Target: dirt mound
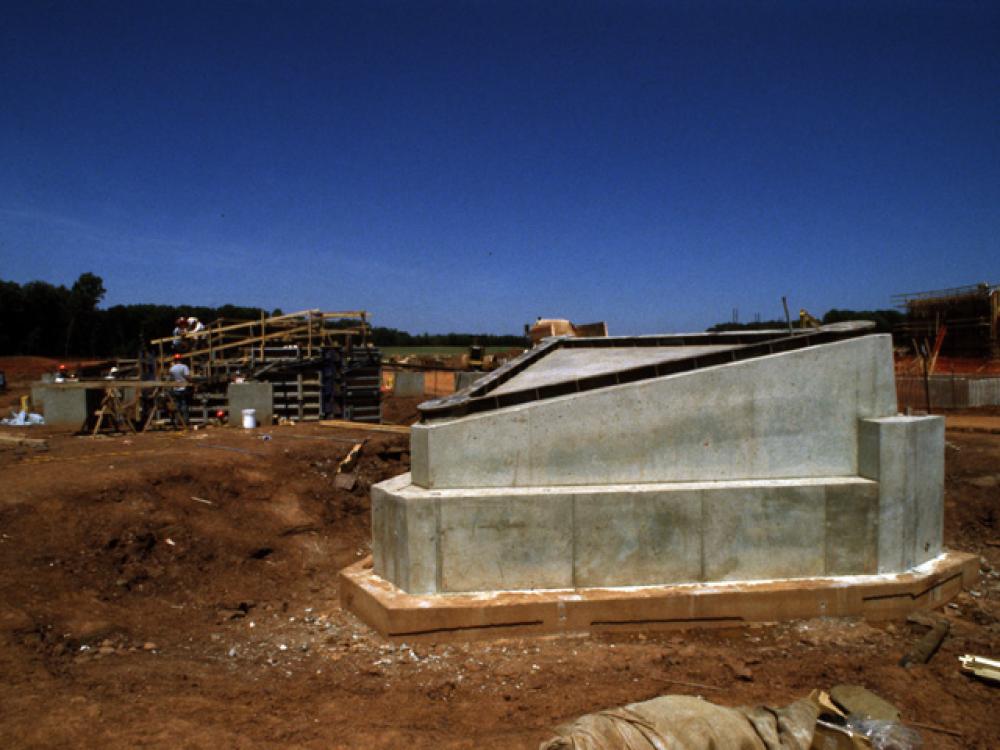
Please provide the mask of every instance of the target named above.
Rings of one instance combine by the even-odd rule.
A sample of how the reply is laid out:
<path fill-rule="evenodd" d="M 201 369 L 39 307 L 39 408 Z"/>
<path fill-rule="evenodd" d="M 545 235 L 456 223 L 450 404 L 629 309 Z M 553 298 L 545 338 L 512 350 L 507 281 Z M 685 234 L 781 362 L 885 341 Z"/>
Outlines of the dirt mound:
<path fill-rule="evenodd" d="M 250 431 L 224 428 L 99 439 L 52 435 L 48 453 L 0 446 L 0 468 L 6 480 L 0 499 L 0 701 L 0 746 L 24 748 L 131 747 L 254 748 L 533 748 L 550 735 L 553 726 L 584 713 L 670 693 L 700 694 L 722 704 L 784 703 L 839 682 L 863 684 L 899 706 L 905 718 L 952 728 L 962 737 L 924 731 L 925 746 L 950 750 L 1000 747 L 995 688 L 959 673 L 956 656 L 969 652 L 995 656 L 1000 650 L 1000 548 L 992 546 L 1000 493 L 991 485 L 1000 465 L 1000 435 L 948 432 L 946 533 L 949 545 L 983 554 L 984 581 L 945 610 L 953 631 L 931 663 L 904 670 L 897 660 L 922 633 L 910 624 L 820 620 L 724 630 L 506 639 L 465 643 L 387 643 L 338 607 L 337 571 L 370 551 L 369 485 L 408 469 L 407 437 L 299 426 Z M 366 438 L 354 491 L 340 490 L 334 484 L 336 466 L 355 442 Z"/>
<path fill-rule="evenodd" d="M 49 358 L 32 356 L 2 356 L 0 360 L 0 371 L 4 372 L 9 382 L 37 380 L 42 374 L 56 371 L 61 361 Z"/>

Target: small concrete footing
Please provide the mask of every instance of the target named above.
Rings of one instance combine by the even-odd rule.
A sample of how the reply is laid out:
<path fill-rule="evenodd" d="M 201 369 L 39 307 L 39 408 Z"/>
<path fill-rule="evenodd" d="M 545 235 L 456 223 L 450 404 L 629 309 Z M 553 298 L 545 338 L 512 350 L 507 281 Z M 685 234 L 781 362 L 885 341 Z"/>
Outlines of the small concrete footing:
<path fill-rule="evenodd" d="M 907 572 L 898 574 L 805 578 L 790 580 L 687 584 L 612 588 L 551 589 L 534 591 L 497 591 L 477 594 L 415 595 L 407 593 L 374 573 L 370 557 L 343 570 L 340 575 L 340 604 L 388 638 L 444 640 L 554 633 L 578 633 L 624 630 L 658 630 L 703 627 L 738 627 L 751 623 L 827 617 L 856 617 L 871 620 L 902 619 L 913 611 L 939 608 L 964 588 L 972 587 L 978 578 L 978 558 L 968 553 L 947 552 Z"/>

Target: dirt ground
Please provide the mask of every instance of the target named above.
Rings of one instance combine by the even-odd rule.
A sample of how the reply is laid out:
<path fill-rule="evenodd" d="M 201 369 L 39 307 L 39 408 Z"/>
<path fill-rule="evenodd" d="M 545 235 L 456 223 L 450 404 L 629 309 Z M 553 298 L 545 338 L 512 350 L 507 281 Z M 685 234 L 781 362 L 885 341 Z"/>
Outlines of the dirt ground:
<path fill-rule="evenodd" d="M 41 427 L 18 433 L 50 437 L 47 452 L 0 442 L 0 597 L 0 746 L 14 748 L 413 748 L 535 748 L 557 725 L 586 712 L 670 693 L 698 694 L 723 704 L 786 703 L 816 688 L 847 682 L 863 684 L 897 705 L 907 720 L 949 728 L 962 737 L 923 729 L 924 748 L 1000 748 L 1000 688 L 959 673 L 957 657 L 965 652 L 997 657 L 1000 646 L 1000 434 L 951 430 L 947 434 L 946 543 L 982 556 L 982 582 L 945 609 L 953 631 L 929 664 L 903 669 L 896 662 L 923 632 L 905 622 L 873 623 L 849 620 L 816 620 L 724 630 L 390 645 L 337 606 L 337 570 L 369 553 L 369 485 L 408 469 L 405 436 L 370 435 L 362 457 L 359 484 L 352 493 L 334 488 L 335 465 L 361 434 L 311 425 L 250 431 L 226 428 L 88 439 Z M 394 404 L 386 412 L 406 422 L 414 404 Z"/>

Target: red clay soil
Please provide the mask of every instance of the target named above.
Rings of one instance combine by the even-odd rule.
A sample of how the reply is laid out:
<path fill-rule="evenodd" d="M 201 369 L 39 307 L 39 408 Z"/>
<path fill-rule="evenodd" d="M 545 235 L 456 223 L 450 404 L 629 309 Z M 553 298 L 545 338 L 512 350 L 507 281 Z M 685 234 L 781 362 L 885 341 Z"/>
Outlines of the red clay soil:
<path fill-rule="evenodd" d="M 968 652 L 997 657 L 1000 645 L 1000 435 L 948 432 L 946 543 L 983 556 L 983 582 L 945 610 L 953 631 L 929 664 L 905 669 L 896 664 L 923 631 L 905 623 L 816 620 L 719 631 L 655 632 L 588 637 L 539 637 L 463 643 L 389 645 L 338 606 L 337 570 L 369 552 L 369 485 L 407 469 L 406 436 L 381 435 L 365 443 L 358 487 L 351 493 L 333 487 L 336 464 L 361 434 L 302 425 L 249 432 L 230 428 L 97 439 L 70 436 L 50 428 L 17 434 L 50 435 L 48 452 L 0 443 L 0 597 L 0 746 L 15 748 L 400 748 L 535 748 L 560 723 L 594 710 L 671 693 L 699 694 L 724 704 L 785 703 L 818 688 L 845 682 L 863 684 L 897 705 L 906 719 L 958 730 L 961 738 L 922 729 L 926 748 L 1000 748 L 999 688 L 960 673 L 956 657 Z"/>
<path fill-rule="evenodd" d="M 419 420 L 419 412 L 417 406 L 432 397 L 424 396 L 419 397 L 394 397 L 383 400 L 382 413 L 383 421 L 387 423 L 410 425 Z"/>
<path fill-rule="evenodd" d="M 56 373 L 60 364 L 66 364 L 70 372 L 75 372 L 78 368 L 97 362 L 97 360 L 83 360 L 75 359 L 63 360 L 34 356 L 0 356 L 0 372 L 4 373 L 7 383 L 7 392 L 0 391 L 0 416 L 5 417 L 9 415 L 9 411 L 19 405 L 20 396 L 29 393 L 31 383 L 38 381 L 44 373 Z"/>

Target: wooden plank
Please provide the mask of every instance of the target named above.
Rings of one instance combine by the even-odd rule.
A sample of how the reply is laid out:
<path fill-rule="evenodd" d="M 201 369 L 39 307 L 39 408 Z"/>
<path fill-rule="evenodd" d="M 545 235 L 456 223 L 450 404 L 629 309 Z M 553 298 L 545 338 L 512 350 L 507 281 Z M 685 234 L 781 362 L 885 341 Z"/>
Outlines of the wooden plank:
<path fill-rule="evenodd" d="M 7 443 L 12 443 L 16 445 L 21 445 L 38 449 L 48 449 L 48 443 L 45 439 L 22 437 L 23 436 L 0 433 L 0 442 Z"/>
<path fill-rule="evenodd" d="M 344 420 L 320 420 L 319 425 L 325 427 L 360 430 L 362 431 L 381 432 L 397 434 L 410 434 L 410 427 L 406 425 L 374 424 L 369 423 L 355 422 Z"/>
<path fill-rule="evenodd" d="M 306 323 L 315 316 L 319 316 L 323 320 L 334 320 L 348 318 L 357 318 L 366 323 L 367 317 L 367 311 L 324 312 L 316 310 L 307 310 L 266 318 L 266 324 L 272 326 L 280 322 Z M 206 327 L 199 335 L 204 333 L 217 334 L 249 329 L 261 324 L 259 320 L 236 323 L 216 328 Z M 160 344 L 173 342 L 174 335 L 151 340 L 151 344 Z M 257 338 L 251 334 L 248 338 Z"/>

